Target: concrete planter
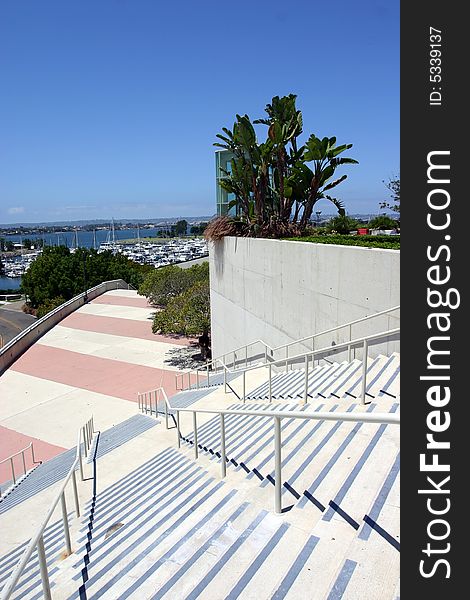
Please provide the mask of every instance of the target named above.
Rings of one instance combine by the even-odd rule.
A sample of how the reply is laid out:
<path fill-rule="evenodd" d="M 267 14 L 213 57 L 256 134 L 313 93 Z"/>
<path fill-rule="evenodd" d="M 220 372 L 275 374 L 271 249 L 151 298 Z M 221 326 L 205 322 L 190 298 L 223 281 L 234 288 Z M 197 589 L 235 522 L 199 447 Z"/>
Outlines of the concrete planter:
<path fill-rule="evenodd" d="M 212 353 L 214 357 L 260 338 L 272 346 L 277 346 L 389 308 L 400 303 L 399 271 L 400 253 L 394 250 L 262 239 L 227 237 L 222 241 L 210 244 L 211 309 L 212 313 Z M 353 336 L 365 335 L 398 326 L 396 320 L 392 322 L 389 316 L 374 320 L 372 332 L 368 325 L 357 326 Z M 326 337 L 323 346 L 344 341 L 344 334 Z"/>

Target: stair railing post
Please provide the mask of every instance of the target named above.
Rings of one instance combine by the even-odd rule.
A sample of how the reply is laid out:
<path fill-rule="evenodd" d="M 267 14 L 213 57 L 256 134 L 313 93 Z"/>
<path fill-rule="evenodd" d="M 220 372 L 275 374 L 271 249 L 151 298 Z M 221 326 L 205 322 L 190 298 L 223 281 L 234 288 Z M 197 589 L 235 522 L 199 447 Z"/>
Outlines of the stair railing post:
<path fill-rule="evenodd" d="M 268 390 L 269 401 L 271 404 L 272 400 L 272 364 L 270 363 L 268 368 L 269 376 L 268 380 L 269 392 Z"/>
<path fill-rule="evenodd" d="M 305 372 L 305 376 L 304 381 L 305 385 L 304 394 L 304 404 L 307 404 L 308 394 L 308 380 L 309 362 L 309 358 L 307 354 L 305 357 L 305 368 L 304 366 Z"/>
<path fill-rule="evenodd" d="M 165 412 L 165 423 L 167 431 L 169 429 L 168 420 L 168 407 L 167 402 L 165 397 L 163 397 L 164 408 Z"/>
<path fill-rule="evenodd" d="M 79 439 L 78 455 L 79 453 L 79 463 L 80 471 L 81 481 L 84 481 L 84 474 L 82 456 L 81 446 L 81 442 Z"/>
<path fill-rule="evenodd" d="M 224 393 L 227 393 L 227 372 L 225 366 L 224 369 Z"/>
<path fill-rule="evenodd" d="M 286 345 L 286 365 L 285 370 L 287 374 L 288 371 L 288 364 L 289 350 L 289 346 Z"/>
<path fill-rule="evenodd" d="M 25 459 L 24 450 L 22 450 L 22 459 L 24 474 L 26 474 L 26 463 Z"/>
<path fill-rule="evenodd" d="M 209 369 L 209 363 L 207 363 L 207 387 L 209 387 L 210 376 Z"/>
<path fill-rule="evenodd" d="M 275 512 L 279 514 L 282 512 L 281 499 L 281 476 L 282 478 L 281 469 L 281 431 L 280 422 L 281 420 L 279 416 L 274 416 L 274 429 L 275 451 Z"/>
<path fill-rule="evenodd" d="M 225 434 L 225 415 L 221 413 L 220 416 L 220 422 L 221 444 L 221 475 L 224 479 L 226 475 L 226 457 Z"/>
<path fill-rule="evenodd" d="M 34 447 L 32 442 L 31 445 L 31 447 L 32 461 L 34 465 L 36 461 L 35 462 Z"/>
<path fill-rule="evenodd" d="M 75 470 L 72 473 L 72 479 L 74 498 L 76 517 L 80 517 L 80 513 L 79 500 L 77 484 Z"/>
<path fill-rule="evenodd" d="M 87 449 L 86 436 L 85 427 L 82 427 L 83 439 L 84 445 L 84 449 L 85 459 L 88 455 Z"/>
<path fill-rule="evenodd" d="M 13 484 L 17 483 L 16 482 L 16 479 L 14 467 L 13 457 L 11 457 L 10 460 L 12 476 Z"/>
<path fill-rule="evenodd" d="M 247 402 L 246 401 L 246 371 L 243 371 L 243 382 L 242 380 L 243 386 L 243 395 L 242 400 L 243 398 L 243 403 Z"/>
<path fill-rule="evenodd" d="M 265 362 L 266 364 L 268 359 L 267 354 L 267 347 L 265 344 Z"/>
<path fill-rule="evenodd" d="M 68 520 L 66 504 L 65 495 L 65 489 L 61 495 L 61 500 L 62 516 L 64 531 L 65 544 L 67 555 L 71 555 L 71 545 L 69 525 Z"/>
<path fill-rule="evenodd" d="M 179 449 L 181 446 L 180 426 L 180 415 L 178 409 L 176 412 L 176 419 L 177 439 L 177 443 Z"/>
<path fill-rule="evenodd" d="M 194 451 L 195 459 L 198 459 L 198 446 L 197 425 L 197 415 L 196 411 L 193 411 L 193 421 Z"/>
<path fill-rule="evenodd" d="M 348 362 L 351 362 L 352 354 L 352 349 L 351 344 L 348 344 Z"/>
<path fill-rule="evenodd" d="M 248 365 L 248 348 L 249 347 L 245 346 L 245 367 L 249 366 Z"/>
<path fill-rule="evenodd" d="M 237 368 L 236 367 L 236 354 L 234 350 L 233 355 L 233 369 Z"/>
<path fill-rule="evenodd" d="M 363 343 L 363 353 L 362 376 L 361 398 L 361 402 L 364 406 L 366 398 L 367 374 L 367 367 L 368 369 L 367 363 L 368 345 L 368 341 L 366 338 Z"/>
<path fill-rule="evenodd" d="M 191 374 L 189 370 L 188 373 L 188 390 L 191 389 Z"/>
<path fill-rule="evenodd" d="M 52 600 L 50 585 L 48 574 L 46 557 L 43 538 L 42 534 L 38 540 L 37 547 L 39 562 L 42 585 L 43 591 L 43 595 L 45 600 Z"/>
<path fill-rule="evenodd" d="M 199 369 L 197 369 L 196 372 L 196 389 L 199 389 Z"/>

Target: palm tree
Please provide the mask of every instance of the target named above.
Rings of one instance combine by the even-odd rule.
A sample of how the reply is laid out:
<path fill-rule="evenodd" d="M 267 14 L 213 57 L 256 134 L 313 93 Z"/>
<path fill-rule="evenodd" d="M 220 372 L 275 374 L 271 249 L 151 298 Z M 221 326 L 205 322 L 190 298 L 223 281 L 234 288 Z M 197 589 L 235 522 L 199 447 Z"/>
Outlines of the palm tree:
<path fill-rule="evenodd" d="M 337 207 L 339 214 L 344 214 L 344 204 L 325 193 L 346 179 L 346 174 L 334 181 L 330 182 L 338 166 L 345 164 L 357 164 L 356 160 L 349 158 L 338 158 L 339 154 L 352 147 L 352 143 L 336 147 L 336 138 L 318 138 L 312 134 L 304 146 L 298 147 L 298 137 L 302 134 L 303 121 L 301 111 L 296 108 L 296 95 L 292 94 L 281 98 L 276 95 L 265 108 L 268 118 L 258 119 L 252 123 L 248 115 L 241 116 L 237 114 L 233 129 L 223 128 L 224 134 L 216 134 L 222 143 L 217 142 L 213 145 L 232 151 L 231 172 L 225 171 L 219 183 L 228 192 L 234 194 L 235 199 L 228 207 L 236 206 L 243 222 L 273 231 L 288 227 L 290 222 L 296 224 L 301 214 L 300 227 L 304 230 L 311 217 L 314 206 L 322 197 L 329 200 Z M 254 124 L 262 124 L 268 127 L 266 142 L 258 143 Z M 313 161 L 312 169 L 308 164 Z"/>

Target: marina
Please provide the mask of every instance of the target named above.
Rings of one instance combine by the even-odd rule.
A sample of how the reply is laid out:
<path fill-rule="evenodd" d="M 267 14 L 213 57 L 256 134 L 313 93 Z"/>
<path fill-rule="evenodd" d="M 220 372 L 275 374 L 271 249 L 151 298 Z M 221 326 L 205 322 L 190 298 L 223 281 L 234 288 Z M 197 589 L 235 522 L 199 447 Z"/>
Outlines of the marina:
<path fill-rule="evenodd" d="M 207 242 L 201 238 L 155 239 L 155 241 L 149 241 L 125 242 L 116 240 L 114 232 L 108 232 L 107 239 L 101 243 L 96 249 L 98 253 L 109 251 L 115 254 L 120 253 L 136 263 L 152 265 L 156 268 L 202 258 L 208 255 Z M 3 257 L 4 274 L 2 286 L 14 289 L 19 287 L 20 278 L 24 274 L 35 259 L 43 252 L 40 248 L 36 250 L 22 250 L 21 254 L 10 257 Z M 74 253 L 78 246 L 69 249 Z M 88 248 L 93 248 L 92 244 Z"/>

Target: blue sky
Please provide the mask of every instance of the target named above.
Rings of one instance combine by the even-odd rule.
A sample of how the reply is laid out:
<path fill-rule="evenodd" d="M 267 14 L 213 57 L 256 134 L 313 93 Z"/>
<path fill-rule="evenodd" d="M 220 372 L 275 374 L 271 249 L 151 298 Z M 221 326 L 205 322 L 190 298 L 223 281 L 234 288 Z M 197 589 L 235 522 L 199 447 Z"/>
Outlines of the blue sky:
<path fill-rule="evenodd" d="M 399 172 L 399 3 L 383 1 L 335 2 L 259 0 L 228 2 L 210 0 L 165 2 L 158 0 L 40 0 L 4 0 L 0 4 L 0 223 L 109 218 L 140 218 L 209 215 L 215 212 L 214 141 L 222 126 L 232 126 L 236 113 L 263 116 L 266 103 L 275 95 L 297 94 L 304 119 L 304 135 L 336 136 L 339 143 L 354 143 L 349 155 L 359 160 L 360 165 L 343 168 L 349 179 L 335 190 L 350 213 L 379 212 L 379 202 L 390 198 L 383 182 Z M 324 213 L 333 212 L 327 203 L 318 206 Z"/>

